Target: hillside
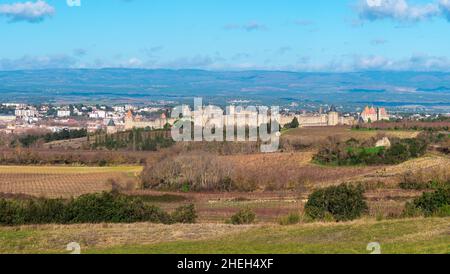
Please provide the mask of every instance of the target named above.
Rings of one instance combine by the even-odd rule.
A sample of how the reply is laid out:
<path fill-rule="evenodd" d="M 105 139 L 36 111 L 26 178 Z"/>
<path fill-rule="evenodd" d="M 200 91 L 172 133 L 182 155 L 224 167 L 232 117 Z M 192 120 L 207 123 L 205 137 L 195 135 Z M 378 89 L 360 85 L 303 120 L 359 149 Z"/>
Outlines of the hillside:
<path fill-rule="evenodd" d="M 274 71 L 228 71 L 176 70 L 108 69 L 61 69 L 57 70 L 0 71 L 0 101 L 7 101 L 14 97 L 16 101 L 27 102 L 105 102 L 111 103 L 120 102 L 144 103 L 154 100 L 183 101 L 192 102 L 192 97 L 199 96 L 218 104 L 223 104 L 232 99 L 249 100 L 254 103 L 271 104 L 288 104 L 294 100 L 311 101 L 319 100 L 329 103 L 345 103 L 345 105 L 360 105 L 372 103 L 391 106 L 414 105 L 449 107 L 450 101 L 450 74 L 433 72 L 372 72 L 350 73 L 305 73 Z"/>

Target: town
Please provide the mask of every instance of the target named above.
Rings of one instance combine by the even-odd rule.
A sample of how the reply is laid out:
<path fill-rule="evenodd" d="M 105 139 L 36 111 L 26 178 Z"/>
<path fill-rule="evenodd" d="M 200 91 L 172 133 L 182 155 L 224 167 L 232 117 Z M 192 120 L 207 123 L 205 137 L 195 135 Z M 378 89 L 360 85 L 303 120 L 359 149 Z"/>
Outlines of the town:
<path fill-rule="evenodd" d="M 89 133 L 103 131 L 109 134 L 126 131 L 135 128 L 161 129 L 173 125 L 176 119 L 171 117 L 172 108 L 168 106 L 134 106 L 129 104 L 112 106 L 102 105 L 76 104 L 53 106 L 55 105 L 40 105 L 13 103 L 3 103 L 0 107 L 0 132 L 8 134 L 22 134 L 32 132 L 59 132 L 65 130 L 76 130 L 85 129 Z M 361 123 L 369 123 L 380 121 L 409 119 L 416 120 L 427 119 L 441 116 L 428 114 L 390 115 L 386 109 L 367 105 L 362 112 L 339 112 L 334 105 L 324 110 L 322 106 L 315 112 L 303 110 L 295 111 L 288 109 L 282 109 L 279 121 L 281 127 L 289 127 L 295 118 L 299 127 L 320 127 L 344 125 L 351 126 Z M 241 115 L 249 115 L 248 111 L 242 111 Z"/>

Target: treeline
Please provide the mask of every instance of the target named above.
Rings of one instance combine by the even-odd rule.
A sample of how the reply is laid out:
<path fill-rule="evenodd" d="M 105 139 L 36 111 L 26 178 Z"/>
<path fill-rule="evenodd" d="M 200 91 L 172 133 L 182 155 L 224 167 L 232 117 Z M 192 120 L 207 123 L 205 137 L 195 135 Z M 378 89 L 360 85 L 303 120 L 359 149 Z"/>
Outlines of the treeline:
<path fill-rule="evenodd" d="M 46 143 L 54 141 L 66 140 L 87 137 L 87 129 L 73 130 L 64 129 L 63 131 L 52 133 L 47 134 L 42 138 L 44 139 Z"/>
<path fill-rule="evenodd" d="M 111 134 L 99 133 L 89 136 L 89 140 L 91 143 L 91 149 L 100 149 L 102 148 L 110 150 L 117 150 L 122 149 L 136 151 L 156 151 L 162 148 L 167 148 L 171 146 L 175 143 L 171 137 L 170 131 L 166 130 L 134 129 L 133 130 Z"/>
<path fill-rule="evenodd" d="M 415 138 L 405 139 L 391 138 L 391 147 L 375 146 L 376 138 L 368 141 L 360 141 L 355 139 L 351 139 L 344 142 L 339 141 L 329 140 L 328 144 L 324 145 L 314 157 L 314 161 L 321 164 L 342 166 L 351 165 L 373 165 L 396 164 L 406 161 L 410 159 L 419 157 L 425 154 L 429 143 L 424 138 Z"/>
<path fill-rule="evenodd" d="M 43 135 L 35 134 L 31 134 L 20 136 L 16 139 L 12 141 L 11 146 L 15 147 L 19 145 L 26 148 L 31 147 L 41 140 L 45 143 L 56 141 L 67 140 L 86 137 L 87 135 L 87 129 L 73 130 L 65 129 L 59 132 L 49 133 Z"/>
<path fill-rule="evenodd" d="M 46 224 L 66 224 L 89 223 L 124 223 L 147 222 L 168 224 L 181 223 L 195 223 L 197 216 L 194 205 L 188 205 L 177 208 L 174 212 L 168 213 L 138 197 L 127 196 L 117 193 L 105 193 L 99 194 L 88 194 L 70 200 L 54 199 L 26 199 L 22 200 L 0 199 L 0 224 L 5 225 Z"/>

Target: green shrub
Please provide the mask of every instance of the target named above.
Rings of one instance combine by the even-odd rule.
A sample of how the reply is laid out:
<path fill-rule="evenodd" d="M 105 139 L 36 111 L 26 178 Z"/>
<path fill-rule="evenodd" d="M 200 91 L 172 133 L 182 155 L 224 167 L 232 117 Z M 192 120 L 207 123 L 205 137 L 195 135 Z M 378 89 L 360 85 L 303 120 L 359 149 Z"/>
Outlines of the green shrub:
<path fill-rule="evenodd" d="M 292 225 L 297 224 L 301 221 L 301 217 L 300 214 L 296 213 L 292 213 L 284 217 L 280 218 L 279 222 L 281 226 L 282 225 Z"/>
<path fill-rule="evenodd" d="M 336 221 L 344 221 L 353 220 L 360 217 L 363 213 L 367 212 L 368 208 L 363 195 L 363 188 L 360 186 L 355 186 L 344 184 L 338 186 L 334 186 L 318 190 L 312 193 L 309 197 L 308 201 L 305 206 L 305 213 L 313 219 L 316 220 L 325 220 L 329 213 Z"/>
<path fill-rule="evenodd" d="M 173 222 L 178 223 L 195 223 L 198 216 L 197 215 L 195 208 L 193 204 L 183 206 L 176 209 L 172 214 L 172 218 Z"/>
<path fill-rule="evenodd" d="M 417 198 L 411 203 L 407 204 L 404 211 L 404 215 L 408 216 L 408 213 L 413 210 L 419 211 L 427 217 L 438 215 L 445 215 L 448 211 L 448 207 L 450 204 L 450 188 L 440 188 L 433 192 L 425 192 L 421 197 Z"/>
<path fill-rule="evenodd" d="M 422 211 L 418 208 L 411 202 L 407 202 L 403 211 L 402 216 L 408 218 L 412 218 L 416 217 L 423 216 L 423 215 Z"/>
<path fill-rule="evenodd" d="M 255 219 L 256 219 L 256 215 L 252 210 L 248 208 L 244 208 L 244 209 L 239 210 L 236 214 L 232 216 L 230 220 L 232 224 L 237 225 L 250 224 L 254 223 Z"/>

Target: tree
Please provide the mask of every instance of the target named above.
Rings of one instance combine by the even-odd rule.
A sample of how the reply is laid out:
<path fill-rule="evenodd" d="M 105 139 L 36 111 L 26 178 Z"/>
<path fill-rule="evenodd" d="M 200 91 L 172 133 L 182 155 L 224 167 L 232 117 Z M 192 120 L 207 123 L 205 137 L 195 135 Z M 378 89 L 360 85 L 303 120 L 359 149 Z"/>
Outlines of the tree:
<path fill-rule="evenodd" d="M 291 123 L 291 128 L 298 128 L 300 125 L 298 120 L 297 117 L 294 117 L 293 121 Z"/>
<path fill-rule="evenodd" d="M 287 129 L 294 129 L 299 127 L 300 125 L 298 120 L 297 117 L 294 117 L 294 118 L 291 123 L 286 124 L 284 127 Z"/>

